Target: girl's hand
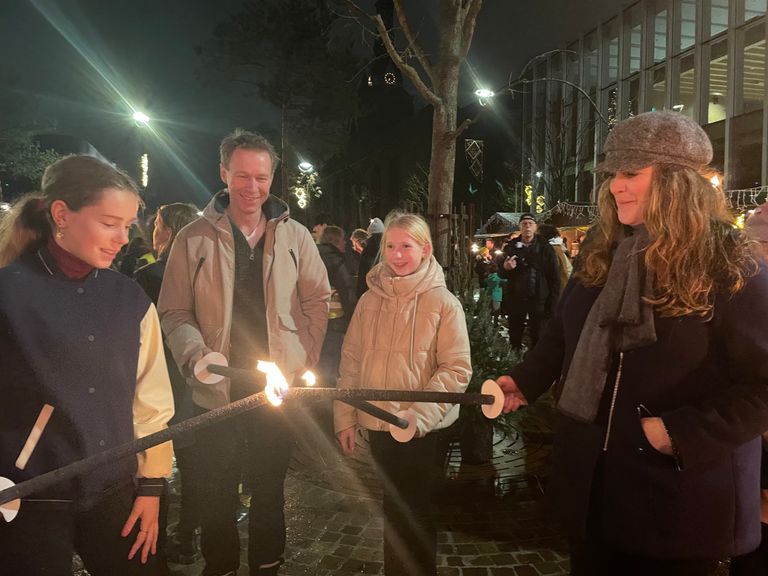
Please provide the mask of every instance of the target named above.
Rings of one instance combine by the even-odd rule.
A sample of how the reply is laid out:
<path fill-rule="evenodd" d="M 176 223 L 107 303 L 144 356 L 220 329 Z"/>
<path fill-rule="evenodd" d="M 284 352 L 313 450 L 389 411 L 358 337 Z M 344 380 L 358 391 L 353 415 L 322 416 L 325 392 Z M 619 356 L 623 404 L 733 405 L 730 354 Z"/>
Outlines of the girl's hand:
<path fill-rule="evenodd" d="M 132 531 L 138 519 L 139 529 L 136 540 L 131 549 L 128 556 L 129 561 L 133 558 L 141 548 L 141 564 L 146 563 L 150 552 L 156 555 L 156 548 L 159 531 L 159 525 L 158 521 L 160 504 L 160 498 L 156 496 L 136 496 L 132 510 L 121 532 L 121 537 L 127 537 Z"/>
<path fill-rule="evenodd" d="M 356 441 L 356 433 L 357 429 L 356 424 L 336 434 L 339 442 L 340 442 L 342 450 L 346 455 L 350 455 L 354 452 Z"/>

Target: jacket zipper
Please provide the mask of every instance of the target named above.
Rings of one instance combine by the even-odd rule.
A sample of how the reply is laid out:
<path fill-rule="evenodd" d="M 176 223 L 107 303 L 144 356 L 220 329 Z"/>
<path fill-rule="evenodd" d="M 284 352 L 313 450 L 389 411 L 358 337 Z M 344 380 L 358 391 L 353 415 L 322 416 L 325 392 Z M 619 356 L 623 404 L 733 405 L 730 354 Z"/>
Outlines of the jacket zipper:
<path fill-rule="evenodd" d="M 606 433 L 603 448 L 603 452 L 607 452 L 611 430 L 615 407 L 622 373 L 624 353 L 620 351 L 619 358 L 619 363 L 615 379 L 609 413 Z"/>

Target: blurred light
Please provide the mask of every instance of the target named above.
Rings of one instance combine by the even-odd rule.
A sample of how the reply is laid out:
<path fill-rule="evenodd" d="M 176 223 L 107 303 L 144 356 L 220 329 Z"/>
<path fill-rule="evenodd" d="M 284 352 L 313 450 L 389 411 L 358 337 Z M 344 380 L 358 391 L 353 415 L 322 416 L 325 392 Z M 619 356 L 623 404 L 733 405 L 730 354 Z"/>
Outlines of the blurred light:
<path fill-rule="evenodd" d="M 471 246 L 471 249 L 472 253 L 477 253 L 479 250 L 480 249 L 478 245 L 473 243 Z"/>
<path fill-rule="evenodd" d="M 146 114 L 140 111 L 135 111 L 133 114 L 133 118 L 137 123 L 142 124 L 148 124 L 150 121 L 150 117 Z"/>
<path fill-rule="evenodd" d="M 541 171 L 537 171 L 536 173 L 535 171 L 535 176 L 539 178 L 541 178 L 543 174 L 543 172 Z"/>
<path fill-rule="evenodd" d="M 711 182 L 714 187 L 718 187 L 720 184 L 720 180 L 718 176 L 719 175 L 713 175 L 710 179 Z"/>
<path fill-rule="evenodd" d="M 314 171 L 314 167 L 311 163 L 306 161 L 302 161 L 298 166 L 299 170 L 304 173 L 311 173 Z"/>
<path fill-rule="evenodd" d="M 0 202 L 0 211 L 4 212 L 8 212 L 11 210 L 11 206 L 9 203 L 5 202 Z"/>
<path fill-rule="evenodd" d="M 494 91 L 487 89 L 478 89 L 473 93 L 480 98 L 485 99 L 489 99 L 494 97 L 495 95 Z"/>
<path fill-rule="evenodd" d="M 141 182 L 141 186 L 146 189 L 149 179 L 149 158 L 147 153 L 143 153 L 140 158 Z"/>

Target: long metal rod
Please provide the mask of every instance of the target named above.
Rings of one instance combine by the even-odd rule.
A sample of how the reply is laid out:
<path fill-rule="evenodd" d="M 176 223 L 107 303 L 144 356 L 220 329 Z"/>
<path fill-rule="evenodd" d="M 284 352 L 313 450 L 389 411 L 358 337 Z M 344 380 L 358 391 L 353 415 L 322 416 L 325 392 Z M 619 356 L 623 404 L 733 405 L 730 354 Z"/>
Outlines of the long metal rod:
<path fill-rule="evenodd" d="M 269 403 L 265 393 L 260 392 L 243 399 L 186 420 L 163 430 L 101 452 L 22 482 L 0 492 L 0 504 L 23 498 L 75 477 L 84 475 L 93 470 L 104 465 L 163 443 L 196 429 L 206 427 L 225 419 L 230 418 Z M 286 401 L 301 399 L 331 399 L 345 402 L 366 401 L 389 401 L 487 405 L 494 404 L 494 396 L 486 394 L 368 389 L 342 389 L 305 387 L 289 388 L 284 397 Z"/>
<path fill-rule="evenodd" d="M 344 402 L 380 420 L 404 430 L 408 428 L 408 421 L 377 406 L 365 401 L 353 400 L 349 400 Z"/>

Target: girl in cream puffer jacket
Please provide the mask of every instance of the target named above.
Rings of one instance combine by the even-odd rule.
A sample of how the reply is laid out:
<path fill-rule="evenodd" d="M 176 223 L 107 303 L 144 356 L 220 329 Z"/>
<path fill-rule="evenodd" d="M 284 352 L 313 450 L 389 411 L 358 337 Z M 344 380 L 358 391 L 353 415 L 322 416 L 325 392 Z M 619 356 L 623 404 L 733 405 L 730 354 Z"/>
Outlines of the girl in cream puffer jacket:
<path fill-rule="evenodd" d="M 382 242 L 382 261 L 367 274 L 368 290 L 359 301 L 347 332 L 342 351 L 339 387 L 460 392 L 466 390 L 471 374 L 470 349 L 464 314 L 460 302 L 446 287 L 442 268 L 432 255 L 431 240 L 427 223 L 417 215 L 396 213 L 388 217 Z M 430 495 L 431 467 L 435 458 L 436 436 L 430 432 L 450 425 L 458 416 L 458 406 L 432 403 L 376 402 L 389 413 L 407 409 L 416 417 L 417 437 L 406 443 L 399 443 L 390 436 L 386 424 L 341 402 L 335 405 L 335 429 L 344 452 L 350 454 L 354 451 L 356 433 L 359 428 L 367 429 L 373 456 L 383 477 L 385 524 L 384 544 L 385 574 L 435 574 L 435 528 L 431 518 Z"/>

